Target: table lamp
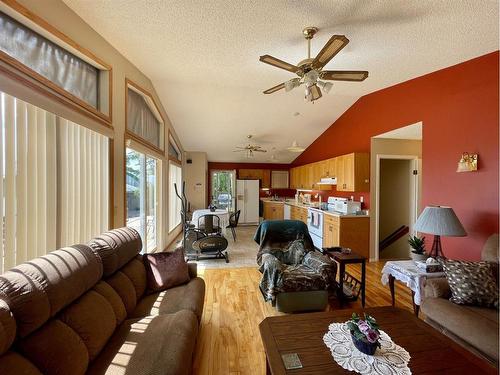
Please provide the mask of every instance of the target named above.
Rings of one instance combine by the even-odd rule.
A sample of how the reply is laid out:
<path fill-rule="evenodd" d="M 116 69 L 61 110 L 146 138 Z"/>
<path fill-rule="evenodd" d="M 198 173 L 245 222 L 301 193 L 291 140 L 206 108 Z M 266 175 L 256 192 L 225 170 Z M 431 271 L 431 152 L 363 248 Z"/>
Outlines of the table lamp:
<path fill-rule="evenodd" d="M 445 257 L 442 251 L 440 236 L 451 236 L 455 237 L 466 236 L 467 234 L 455 213 L 451 207 L 441 206 L 427 206 L 418 218 L 414 226 L 414 230 L 423 233 L 434 234 L 434 238 L 432 248 L 430 254 L 431 257 Z"/>

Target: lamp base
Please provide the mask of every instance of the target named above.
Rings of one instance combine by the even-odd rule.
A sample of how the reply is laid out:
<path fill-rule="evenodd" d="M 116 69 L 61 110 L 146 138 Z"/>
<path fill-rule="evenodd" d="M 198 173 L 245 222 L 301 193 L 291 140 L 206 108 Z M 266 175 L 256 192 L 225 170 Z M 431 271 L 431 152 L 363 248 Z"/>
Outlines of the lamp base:
<path fill-rule="evenodd" d="M 440 239 L 440 235 L 434 235 L 433 243 L 430 254 L 431 257 L 436 258 L 440 257 L 442 258 L 446 258 L 443 253 Z"/>

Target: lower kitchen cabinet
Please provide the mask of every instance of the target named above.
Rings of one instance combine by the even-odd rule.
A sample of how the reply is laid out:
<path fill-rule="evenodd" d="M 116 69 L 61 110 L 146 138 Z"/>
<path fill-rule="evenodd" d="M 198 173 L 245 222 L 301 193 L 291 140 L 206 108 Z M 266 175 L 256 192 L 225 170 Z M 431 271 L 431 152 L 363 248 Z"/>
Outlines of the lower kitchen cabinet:
<path fill-rule="evenodd" d="M 290 211 L 290 219 L 293 220 L 298 220 L 303 221 L 307 226 L 307 208 L 300 207 L 292 205 Z"/>
<path fill-rule="evenodd" d="M 370 225 L 369 221 L 369 217 L 344 217 L 325 214 L 324 216 L 323 239 L 323 247 L 328 247 L 339 246 L 351 248 L 352 251 L 369 259 L 369 229 Z"/>
<path fill-rule="evenodd" d="M 284 218 L 284 204 L 280 202 L 274 202 L 264 201 L 263 206 L 264 204 L 263 211 L 263 216 L 265 220 L 283 220 Z"/>

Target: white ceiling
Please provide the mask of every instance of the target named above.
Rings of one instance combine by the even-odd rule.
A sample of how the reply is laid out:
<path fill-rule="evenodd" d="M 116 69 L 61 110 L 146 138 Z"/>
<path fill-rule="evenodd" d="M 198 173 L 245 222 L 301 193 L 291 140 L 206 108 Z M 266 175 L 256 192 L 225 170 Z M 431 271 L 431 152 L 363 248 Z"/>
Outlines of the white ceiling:
<path fill-rule="evenodd" d="M 372 138 L 398 139 L 417 140 L 422 140 L 422 121 L 414 124 L 403 127 L 378 135 Z"/>
<path fill-rule="evenodd" d="M 269 161 L 272 147 L 276 149 L 277 162 L 290 162 L 298 155 L 283 150 L 296 139 L 302 146 L 308 146 L 362 95 L 493 51 L 498 49 L 498 0 L 336 0 L 307 1 L 265 0 L 225 1 L 221 0 L 112 0 L 62 0 L 151 79 L 186 150 L 207 152 L 209 161 L 223 161 L 264 162 Z M 319 32 L 312 42 L 312 55 L 316 54 L 333 34 L 345 34 L 351 41 L 324 69 L 367 70 L 371 73 L 364 83 L 336 82 L 330 93 L 313 104 L 304 102 L 302 89 L 265 95 L 261 91 L 294 77 L 291 73 L 259 62 L 259 55 L 268 54 L 292 63 L 297 63 L 306 57 L 306 43 L 301 33 L 304 26 L 319 26 Z M 232 152 L 234 146 L 245 144 L 247 134 L 253 134 L 256 141 L 270 152 L 257 155 L 251 160 Z"/>

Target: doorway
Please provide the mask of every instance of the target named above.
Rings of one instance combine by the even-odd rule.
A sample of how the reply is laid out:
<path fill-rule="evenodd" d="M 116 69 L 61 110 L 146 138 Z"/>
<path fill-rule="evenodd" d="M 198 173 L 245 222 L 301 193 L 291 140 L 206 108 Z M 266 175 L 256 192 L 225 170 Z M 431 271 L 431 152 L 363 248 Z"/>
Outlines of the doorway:
<path fill-rule="evenodd" d="M 211 203 L 222 209 L 226 209 L 228 211 L 234 211 L 236 204 L 236 170 L 216 170 L 211 172 Z"/>
<path fill-rule="evenodd" d="M 386 155 L 380 155 L 377 160 L 378 168 L 378 205 L 378 221 L 377 229 L 379 259 L 408 259 L 410 255 L 408 241 L 408 234 L 412 233 L 417 216 L 419 189 L 418 179 L 419 165 L 417 157 Z"/>

